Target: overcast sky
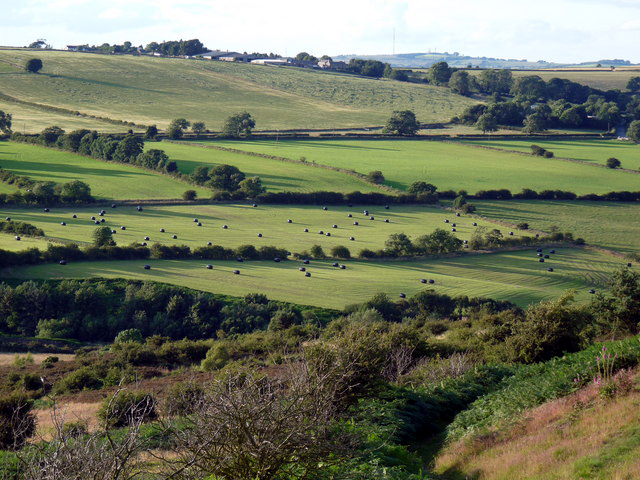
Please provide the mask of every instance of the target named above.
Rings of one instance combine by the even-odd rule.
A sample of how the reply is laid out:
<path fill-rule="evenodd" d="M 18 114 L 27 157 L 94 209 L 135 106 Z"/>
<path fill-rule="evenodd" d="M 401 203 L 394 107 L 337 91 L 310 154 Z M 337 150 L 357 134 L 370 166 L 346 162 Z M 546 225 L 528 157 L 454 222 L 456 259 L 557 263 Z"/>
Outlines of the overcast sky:
<path fill-rule="evenodd" d="M 304 51 L 319 55 L 392 53 L 394 27 L 396 32 L 395 52 L 400 53 L 438 51 L 459 52 L 466 55 L 562 62 L 577 62 L 619 57 L 640 64 L 640 0 L 325 0 L 310 2 L 303 0 L 246 0 L 242 2 L 225 0 L 0 0 L 3 10 L 0 20 L 0 45 L 22 46 L 43 37 L 56 48 L 63 48 L 67 44 L 84 44 L 121 43 L 127 40 L 137 45 L 155 41 L 198 38 L 209 48 L 269 52 L 291 55 Z"/>

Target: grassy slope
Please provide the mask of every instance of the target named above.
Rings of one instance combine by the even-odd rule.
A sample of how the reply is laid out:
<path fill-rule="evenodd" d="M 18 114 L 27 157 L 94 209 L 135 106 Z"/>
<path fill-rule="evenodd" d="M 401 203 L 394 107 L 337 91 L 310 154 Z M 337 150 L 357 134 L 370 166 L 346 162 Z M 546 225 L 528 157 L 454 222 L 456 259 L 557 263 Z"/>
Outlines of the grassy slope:
<path fill-rule="evenodd" d="M 387 185 L 404 189 L 414 181 L 423 180 L 435 184 L 441 190 L 453 189 L 457 190 L 464 189 L 472 193 L 483 189 L 506 188 L 516 192 L 526 187 L 537 190 L 552 189 L 570 190 L 579 194 L 608 192 L 612 190 L 637 190 L 638 178 L 633 174 L 553 159 L 547 159 L 474 147 L 456 143 L 415 140 L 287 140 L 278 142 L 270 141 L 216 141 L 218 145 L 298 159 L 302 155 L 309 161 L 355 170 L 365 174 L 373 170 L 381 170 L 385 176 Z"/>
<path fill-rule="evenodd" d="M 251 112 L 260 128 L 321 128 L 382 125 L 393 110 L 413 109 L 422 122 L 446 121 L 474 101 L 451 93 L 445 88 L 372 79 L 285 67 L 269 67 L 219 62 L 125 56 L 114 56 L 61 52 L 37 52 L 45 65 L 41 74 L 33 75 L 11 65 L 21 66 L 34 52 L 15 50 L 0 50 L 0 63 L 4 64 L 0 92 L 22 99 L 116 119 L 165 126 L 174 118 L 181 117 L 204 121 L 212 129 L 219 129 L 227 116 L 245 109 Z"/>
<path fill-rule="evenodd" d="M 95 198 L 136 199 L 162 199 L 179 198 L 186 189 L 196 189 L 201 195 L 209 196 L 209 191 L 205 189 L 198 189 L 187 183 L 176 180 L 170 177 L 122 164 L 106 162 L 63 151 L 59 151 L 39 146 L 9 142 L 0 142 L 0 167 L 20 175 L 24 175 L 38 181 L 51 181 L 63 183 L 78 179 L 89 184 Z"/>
<path fill-rule="evenodd" d="M 514 223 L 527 222 L 531 228 L 547 231 L 555 224 L 563 231 L 573 232 L 576 237 L 583 237 L 587 243 L 627 253 L 631 252 L 640 253 L 640 225 L 637 220 L 640 216 L 640 206 L 634 204 L 605 202 L 538 201 L 512 201 L 507 202 L 491 201 L 474 201 L 478 208 L 478 214 L 491 219 L 498 219 Z"/>
<path fill-rule="evenodd" d="M 604 71 L 588 72 L 576 70 L 574 71 L 556 71 L 542 72 L 538 71 L 534 72 L 513 71 L 514 79 L 522 76 L 535 75 L 540 76 L 543 80 L 547 81 L 553 78 L 562 78 L 603 90 L 616 89 L 625 90 L 628 80 L 633 77 L 640 76 L 640 72 L 620 70 L 616 71 Z"/>
<path fill-rule="evenodd" d="M 482 296 L 513 301 L 521 305 L 547 298 L 557 297 L 567 289 L 578 288 L 578 300 L 587 300 L 586 290 L 593 285 L 603 286 L 607 276 L 621 262 L 608 256 L 584 249 L 558 249 L 557 254 L 545 264 L 538 264 L 535 250 L 405 262 L 384 262 L 346 261 L 347 270 L 333 268 L 330 261 L 314 261 L 307 267 L 313 276 L 306 279 L 298 269 L 300 262 L 291 261 L 280 263 L 261 261 L 238 263 L 230 261 L 174 261 L 168 260 L 81 262 L 65 266 L 45 265 L 19 268 L 2 272 L 5 278 L 36 279 L 101 277 L 114 278 L 149 279 L 217 293 L 239 296 L 254 292 L 263 293 L 276 300 L 334 308 L 341 308 L 348 304 L 366 301 L 376 292 L 385 292 L 395 298 L 401 292 L 412 295 L 423 289 L 420 278 L 433 278 L 436 282 L 434 289 L 452 295 Z M 550 264 L 557 270 L 552 273 L 545 271 Z M 204 269 L 206 262 L 214 265 L 213 270 Z M 241 269 L 241 275 L 232 275 L 232 269 Z M 147 263 L 153 267 L 147 271 L 142 268 Z"/>
<path fill-rule="evenodd" d="M 600 165 L 606 165 L 607 158 L 614 157 L 620 160 L 623 168 L 634 170 L 640 169 L 640 146 L 630 142 L 622 142 L 615 140 L 540 140 L 533 139 L 531 141 L 513 140 L 462 141 L 466 144 L 485 146 L 502 149 L 530 153 L 530 147 L 533 143 L 553 152 L 558 157 L 575 159 Z"/>
<path fill-rule="evenodd" d="M 229 247 L 236 247 L 244 244 L 273 245 L 297 252 L 307 250 L 314 244 L 319 244 L 328 252 L 335 245 L 346 245 L 355 256 L 362 248 L 381 249 L 391 233 L 403 232 L 414 238 L 431 232 L 436 228 L 451 227 L 443 222 L 445 218 L 450 218 L 452 222 L 456 222 L 457 236 L 462 239 L 469 239 L 474 230 L 471 218 L 455 217 L 448 211 L 434 208 L 403 206 L 394 206 L 388 211 L 380 207 L 369 207 L 370 214 L 376 218 L 373 222 L 363 215 L 363 207 L 331 207 L 326 211 L 314 206 L 261 206 L 255 209 L 249 205 L 219 205 L 146 206 L 141 214 L 131 206 L 122 206 L 115 209 L 107 208 L 104 225 L 117 229 L 115 239 L 121 246 L 134 242 L 142 242 L 145 236 L 150 236 L 152 242 L 167 244 L 184 244 L 193 248 L 205 245 L 208 241 Z M 46 235 L 53 238 L 81 242 L 91 242 L 91 236 L 96 226 L 89 218 L 96 215 L 101 207 L 52 209 L 48 214 L 41 209 L 0 208 L 0 218 L 8 216 L 17 221 L 27 222 L 43 229 Z M 496 224 L 478 220 L 479 225 L 495 228 Z M 331 233 L 331 238 L 318 234 L 319 229 Z M 198 228 L 193 221 L 195 216 L 204 225 Z M 171 238 L 174 233 L 179 237 L 176 241 Z M 224 223 L 230 227 L 226 230 L 221 228 Z M 121 225 L 127 226 L 125 231 L 119 230 Z M 354 236 L 357 240 L 349 241 L 349 236 Z M 333 224 L 339 225 L 339 229 L 332 229 Z M 74 213 L 78 215 L 78 219 L 71 219 Z M 160 228 L 164 228 L 167 232 L 159 233 Z M 310 233 L 305 233 L 303 228 L 309 228 Z M 67 222 L 66 227 L 59 224 L 63 221 Z M 358 221 L 360 225 L 354 226 L 353 221 Z M 353 218 L 346 217 L 351 211 Z M 391 223 L 384 223 L 386 217 Z M 262 239 L 256 236 L 262 232 Z M 291 218 L 293 223 L 286 223 Z"/>
<path fill-rule="evenodd" d="M 213 166 L 219 164 L 228 164 L 236 166 L 249 177 L 258 175 L 269 192 L 289 191 L 311 192 L 316 191 L 327 191 L 350 192 L 357 191 L 368 192 L 381 190 L 369 184 L 349 175 L 327 169 L 320 168 L 250 156 L 201 147 L 196 144 L 192 145 L 185 144 L 181 145 L 165 142 L 160 144 L 148 142 L 146 148 L 159 148 L 165 151 L 171 159 L 177 161 L 180 171 L 190 173 L 199 165 Z"/>
<path fill-rule="evenodd" d="M 640 468 L 640 412 L 637 407 L 640 397 L 639 391 L 606 402 L 597 398 L 597 389 L 592 385 L 572 396 L 550 402 L 529 412 L 522 423 L 495 436 L 477 440 L 475 444 L 459 442 L 449 446 L 442 452 L 436 462 L 437 470 L 445 480 L 461 480 L 467 478 L 480 478 L 488 480 L 545 480 L 584 479 L 614 480 L 636 479 Z"/>

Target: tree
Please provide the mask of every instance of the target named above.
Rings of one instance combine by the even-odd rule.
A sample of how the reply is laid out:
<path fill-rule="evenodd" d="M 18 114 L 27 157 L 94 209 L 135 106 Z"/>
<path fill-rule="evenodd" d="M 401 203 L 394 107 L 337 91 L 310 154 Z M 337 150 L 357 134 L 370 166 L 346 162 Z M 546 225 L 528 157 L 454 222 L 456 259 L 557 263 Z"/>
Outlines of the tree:
<path fill-rule="evenodd" d="M 347 259 L 351 258 L 351 255 L 349 249 L 345 246 L 337 245 L 333 247 L 332 248 L 330 252 L 332 257 L 337 258 L 343 259 Z"/>
<path fill-rule="evenodd" d="M 427 183 L 423 181 L 416 181 L 411 184 L 408 189 L 408 192 L 412 194 L 419 194 L 424 193 L 433 194 L 437 191 L 437 187 L 431 184 Z"/>
<path fill-rule="evenodd" d="M 183 129 L 176 125 L 170 125 L 167 130 L 167 135 L 170 139 L 177 140 L 181 138 L 182 138 L 183 134 L 184 134 Z"/>
<path fill-rule="evenodd" d="M 66 132 L 61 128 L 56 126 L 52 126 L 44 129 L 40 134 L 40 138 L 45 145 L 49 145 L 55 143 L 59 137 L 63 135 Z"/>
<path fill-rule="evenodd" d="M 239 138 L 242 136 L 250 136 L 252 131 L 255 126 L 255 122 L 251 115 L 247 112 L 243 112 L 231 116 L 227 119 L 223 127 L 223 134 L 228 137 L 235 138 Z"/>
<path fill-rule="evenodd" d="M 499 70 L 485 70 L 480 73 L 478 84 L 480 89 L 483 93 L 492 94 L 494 93 L 505 94 L 509 93 L 513 82 L 512 74 L 511 70 L 501 69 Z"/>
<path fill-rule="evenodd" d="M 394 111 L 392 115 L 387 122 L 383 132 L 395 135 L 409 136 L 414 135 L 420 129 L 420 125 L 416 118 L 415 113 L 409 110 L 403 111 Z"/>
<path fill-rule="evenodd" d="M 372 171 L 367 175 L 367 179 L 371 182 L 376 184 L 380 184 L 384 182 L 385 178 L 381 171 L 377 170 L 376 171 Z"/>
<path fill-rule="evenodd" d="M 119 142 L 113 154 L 113 159 L 121 163 L 134 163 L 138 157 L 143 151 L 144 147 L 144 142 L 142 138 L 134 135 L 127 135 Z"/>
<path fill-rule="evenodd" d="M 546 97 L 546 91 L 547 87 L 545 82 L 538 76 L 533 75 L 531 76 L 525 76 L 516 78 L 511 89 L 511 93 L 515 96 L 520 96 L 534 100 Z"/>
<path fill-rule="evenodd" d="M 318 60 L 316 57 L 306 52 L 301 52 L 297 54 L 295 58 L 297 61 L 301 61 L 310 62 L 316 63 Z"/>
<path fill-rule="evenodd" d="M 94 246 L 98 247 L 111 246 L 117 245 L 113 239 L 113 235 L 111 232 L 111 228 L 106 226 L 102 226 L 95 229 L 93 235 L 93 242 Z"/>
<path fill-rule="evenodd" d="M 142 334 L 140 330 L 136 328 L 133 328 L 120 331 L 115 338 L 113 344 L 133 343 L 137 343 L 141 344 L 144 343 Z"/>
<path fill-rule="evenodd" d="M 266 188 L 262 185 L 260 177 L 255 176 L 242 180 L 239 184 L 240 190 L 245 193 L 248 198 L 255 198 L 262 193 L 266 192 Z"/>
<path fill-rule="evenodd" d="M 194 134 L 198 137 L 203 133 L 206 131 L 206 126 L 204 122 L 199 121 L 197 122 L 193 122 L 192 126 L 191 124 L 191 129 Z"/>
<path fill-rule="evenodd" d="M 156 125 L 149 125 L 146 130 L 144 138 L 150 140 L 155 140 L 158 134 L 158 130 Z"/>
<path fill-rule="evenodd" d="M 454 200 L 453 205 L 455 209 L 460 209 L 467 203 L 466 199 L 464 195 L 458 195 Z"/>
<path fill-rule="evenodd" d="M 598 322 L 603 333 L 615 335 L 626 334 L 636 334 L 640 329 L 640 274 L 628 268 L 623 267 L 615 271 L 609 281 L 610 288 L 607 295 L 599 294 L 594 298 L 591 311 L 595 312 Z"/>
<path fill-rule="evenodd" d="M 467 96 L 471 94 L 471 89 L 472 81 L 468 72 L 460 70 L 462 71 L 457 71 L 452 74 L 449 80 L 449 86 L 453 92 L 457 93 L 464 96 Z"/>
<path fill-rule="evenodd" d="M 156 170 L 161 170 L 165 169 L 169 162 L 169 158 L 163 150 L 155 149 L 149 149 L 141 153 L 137 156 L 136 160 L 136 164 L 145 168 Z"/>
<path fill-rule="evenodd" d="M 0 131 L 7 134 L 11 133 L 12 121 L 12 115 L 0 110 Z"/>
<path fill-rule="evenodd" d="M 85 203 L 93 200 L 91 193 L 91 187 L 84 182 L 77 180 L 65 183 L 61 186 L 60 197 L 63 202 L 72 202 Z"/>
<path fill-rule="evenodd" d="M 205 166 L 198 166 L 193 171 L 190 176 L 193 181 L 200 185 L 206 184 L 205 183 L 210 180 L 209 172 L 209 168 Z"/>
<path fill-rule="evenodd" d="M 429 77 L 434 84 L 441 85 L 448 83 L 452 75 L 452 70 L 446 62 L 438 62 L 431 66 L 429 70 Z"/>
<path fill-rule="evenodd" d="M 531 134 L 532 133 L 542 132 L 547 129 L 547 121 L 544 115 L 540 113 L 534 113 L 527 116 L 524 121 L 524 125 L 523 132 Z"/>
<path fill-rule="evenodd" d="M 478 119 L 475 125 L 477 129 L 481 130 L 485 134 L 488 132 L 496 131 L 498 128 L 496 118 L 492 114 L 488 113 L 483 113 Z"/>
<path fill-rule="evenodd" d="M 404 256 L 411 255 L 413 251 L 413 245 L 411 241 L 407 235 L 403 233 L 397 233 L 395 234 L 391 234 L 385 242 L 385 251 L 389 254 L 395 256 Z"/>
<path fill-rule="evenodd" d="M 25 65 L 25 70 L 32 73 L 38 73 L 43 67 L 43 63 L 41 59 L 36 58 L 32 58 L 27 61 Z"/>
<path fill-rule="evenodd" d="M 634 120 L 636 121 L 632 121 L 628 128 L 627 133 L 627 137 L 636 143 L 640 143 L 640 120 Z"/>
<path fill-rule="evenodd" d="M 215 167 L 209 172 L 210 178 L 209 185 L 216 190 L 221 190 L 231 192 L 238 190 L 240 182 L 246 177 L 237 167 L 229 165 L 223 164 Z"/>
<path fill-rule="evenodd" d="M 612 157 L 608 159 L 607 158 L 606 164 L 608 168 L 612 169 L 619 168 L 621 165 L 621 163 L 619 159 Z"/>
<path fill-rule="evenodd" d="M 462 243 L 463 242 L 450 232 L 449 232 L 439 228 L 430 233 L 432 234 L 422 236 L 416 239 L 415 245 L 417 249 L 423 253 L 432 254 L 450 253 L 460 250 Z"/>
<path fill-rule="evenodd" d="M 628 80 L 626 87 L 626 88 L 632 92 L 636 92 L 640 91 L 640 77 L 633 77 Z"/>
<path fill-rule="evenodd" d="M 324 251 L 320 245 L 313 245 L 310 249 L 310 253 L 313 258 L 320 259 L 326 258 L 326 255 Z"/>
<path fill-rule="evenodd" d="M 183 194 L 182 196 L 183 200 L 190 201 L 192 201 L 196 199 L 197 197 L 197 192 L 194 190 L 186 190 Z"/>

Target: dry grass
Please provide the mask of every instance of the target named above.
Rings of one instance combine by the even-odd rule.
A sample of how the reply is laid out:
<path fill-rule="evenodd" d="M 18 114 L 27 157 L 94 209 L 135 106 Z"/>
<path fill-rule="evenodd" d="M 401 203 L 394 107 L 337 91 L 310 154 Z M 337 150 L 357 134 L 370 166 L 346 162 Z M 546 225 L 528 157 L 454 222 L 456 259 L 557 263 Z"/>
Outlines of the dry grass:
<path fill-rule="evenodd" d="M 59 354 L 43 353 L 41 354 L 31 354 L 31 358 L 33 359 L 35 365 L 41 364 L 43 360 L 51 356 L 58 357 L 59 361 L 70 361 L 74 359 L 75 355 L 73 354 Z M 24 353 L 0 353 L 0 366 L 8 366 L 13 365 L 15 361 L 17 356 L 24 358 L 28 355 Z"/>
<path fill-rule="evenodd" d="M 98 421 L 97 414 L 102 402 L 83 403 L 70 401 L 71 402 L 59 402 L 57 414 L 63 419 L 65 423 L 78 422 L 86 422 L 89 431 L 94 431 L 98 426 Z M 54 421 L 53 410 L 50 408 L 43 408 L 34 411 L 37 421 L 37 429 L 36 436 L 45 439 L 51 439 L 54 432 Z"/>
<path fill-rule="evenodd" d="M 635 392 L 606 401 L 599 398 L 597 389 L 593 384 L 573 395 L 548 403 L 531 411 L 525 419 L 507 432 L 496 432 L 468 441 L 462 441 L 450 446 L 436 459 L 436 471 L 452 479 L 470 478 L 492 480 L 602 478 L 636 479 L 640 470 L 640 448 L 633 439 L 634 432 L 629 432 L 629 427 L 637 426 L 640 419 L 640 392 Z"/>

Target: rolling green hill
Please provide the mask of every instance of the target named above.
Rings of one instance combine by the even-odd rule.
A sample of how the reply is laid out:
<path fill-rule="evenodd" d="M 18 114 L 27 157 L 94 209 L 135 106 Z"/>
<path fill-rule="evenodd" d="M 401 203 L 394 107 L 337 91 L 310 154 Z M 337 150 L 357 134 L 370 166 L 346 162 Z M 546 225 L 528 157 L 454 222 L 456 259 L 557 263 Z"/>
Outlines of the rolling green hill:
<path fill-rule="evenodd" d="M 297 159 L 303 156 L 309 161 L 353 170 L 365 174 L 373 170 L 381 170 L 385 177 L 385 184 L 404 190 L 415 180 L 423 180 L 435 185 L 441 190 L 466 190 L 472 194 L 480 190 L 507 188 L 515 194 L 525 188 L 537 190 L 556 189 L 572 191 L 577 194 L 604 193 L 614 190 L 638 190 L 638 176 L 624 171 L 618 171 L 555 159 L 527 156 L 516 153 L 485 149 L 453 142 L 414 140 L 282 140 L 277 141 L 215 141 L 211 144 L 243 150 Z"/>
<path fill-rule="evenodd" d="M 259 129 L 281 129 L 363 127 L 383 124 L 393 110 L 413 109 L 421 122 L 446 121 L 475 101 L 453 94 L 446 88 L 367 78 L 287 67 L 277 67 L 194 60 L 125 56 L 119 56 L 47 51 L 37 52 L 45 65 L 40 74 L 27 74 L 21 67 L 35 53 L 24 50 L 0 50 L 0 93 L 18 99 L 108 118 L 164 127 L 173 119 L 179 117 L 205 122 L 210 129 L 219 130 L 227 116 L 242 110 L 252 113 Z M 38 131 L 56 121 L 62 128 L 71 129 L 78 125 L 78 116 L 72 115 L 51 118 L 50 112 L 44 111 L 41 119 L 32 112 L 17 111 L 14 120 L 17 130 Z M 11 112 L 11 105 L 5 103 L 4 108 Z"/>

